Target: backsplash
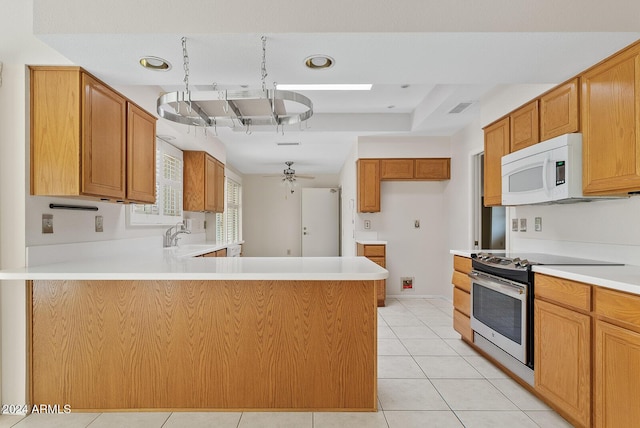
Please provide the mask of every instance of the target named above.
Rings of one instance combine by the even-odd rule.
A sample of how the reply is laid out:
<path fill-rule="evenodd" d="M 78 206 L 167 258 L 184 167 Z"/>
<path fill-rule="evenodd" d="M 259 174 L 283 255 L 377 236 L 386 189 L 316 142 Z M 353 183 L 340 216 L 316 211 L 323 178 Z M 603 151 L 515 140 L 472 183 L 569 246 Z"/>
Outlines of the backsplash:
<path fill-rule="evenodd" d="M 640 224 L 638 219 L 640 211 L 640 198 L 633 197 L 628 199 L 585 202 L 562 205 L 519 206 L 508 209 L 508 232 L 509 248 L 515 251 L 542 252 L 626 263 L 640 266 Z M 527 232 L 511 232 L 511 220 L 518 219 L 519 223 L 523 217 L 527 221 Z M 541 218 L 542 231 L 535 231 L 535 217 Z"/>

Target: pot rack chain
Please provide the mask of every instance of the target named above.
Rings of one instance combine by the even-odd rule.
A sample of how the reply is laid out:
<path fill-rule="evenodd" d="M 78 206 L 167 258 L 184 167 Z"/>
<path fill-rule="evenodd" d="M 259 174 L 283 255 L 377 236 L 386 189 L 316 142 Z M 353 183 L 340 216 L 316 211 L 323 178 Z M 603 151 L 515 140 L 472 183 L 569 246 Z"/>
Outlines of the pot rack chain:
<path fill-rule="evenodd" d="M 261 72 L 262 90 L 266 92 L 266 85 L 265 80 L 268 75 L 266 68 L 266 37 L 262 35 L 261 39 L 262 43 L 262 55 Z"/>

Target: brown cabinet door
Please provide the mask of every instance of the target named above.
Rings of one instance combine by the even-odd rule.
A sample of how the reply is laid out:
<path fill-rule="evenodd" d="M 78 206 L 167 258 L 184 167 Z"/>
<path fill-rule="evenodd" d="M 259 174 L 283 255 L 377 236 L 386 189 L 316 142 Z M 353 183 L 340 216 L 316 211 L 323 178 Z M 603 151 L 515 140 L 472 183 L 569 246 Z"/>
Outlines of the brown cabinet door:
<path fill-rule="evenodd" d="M 219 213 L 224 212 L 225 194 L 225 166 L 220 162 L 216 160 L 215 173 L 215 207 L 214 212 Z"/>
<path fill-rule="evenodd" d="M 205 171 L 204 178 L 205 182 L 204 187 L 205 191 L 204 206 L 204 211 L 215 212 L 217 208 L 216 201 L 217 203 L 216 196 L 217 185 L 216 180 L 216 170 L 217 168 L 215 159 L 207 154 L 205 154 Z"/>
<path fill-rule="evenodd" d="M 415 159 L 415 173 L 414 178 L 421 180 L 446 180 L 450 179 L 450 158 L 431 158 L 427 159 Z"/>
<path fill-rule="evenodd" d="M 92 77 L 83 72 L 82 79 L 84 89 L 83 94 L 82 188 L 82 193 L 87 195 L 125 200 L 126 130 L 126 99 Z"/>
<path fill-rule="evenodd" d="M 380 159 L 361 159 L 357 161 L 357 183 L 358 205 L 358 212 L 380 212 Z"/>
<path fill-rule="evenodd" d="M 183 151 L 183 209 L 186 211 L 205 211 L 205 152 L 197 151 Z"/>
<path fill-rule="evenodd" d="M 127 131 L 127 200 L 142 203 L 154 204 L 156 200 L 156 152 L 155 129 L 156 119 L 146 112 L 133 104 L 128 103 Z"/>
<path fill-rule="evenodd" d="M 591 412 L 591 317 L 538 299 L 535 300 L 534 331 L 535 367 L 534 375 L 535 381 L 535 389 L 546 398 L 557 405 L 580 426 L 590 427 Z"/>
<path fill-rule="evenodd" d="M 640 396 L 640 333 L 629 330 L 599 320 L 596 321 L 595 348 L 595 368 L 594 372 L 595 380 L 595 427 L 627 427 L 636 426 L 640 418 L 640 408 L 637 403 Z"/>
<path fill-rule="evenodd" d="M 640 93 L 640 44 L 636 44 L 584 73 L 581 79 L 581 114 L 583 138 L 583 193 L 593 195 L 624 193 L 640 190 Z"/>
<path fill-rule="evenodd" d="M 538 101 L 536 100 L 528 104 L 511 113 L 510 118 L 510 152 L 514 152 L 535 144 L 539 143 L 539 128 L 538 105 Z"/>
<path fill-rule="evenodd" d="M 380 178 L 383 180 L 410 180 L 414 178 L 414 159 L 380 159 Z"/>
<path fill-rule="evenodd" d="M 502 193 L 501 165 L 501 160 L 502 156 L 509 153 L 509 117 L 505 117 L 499 121 L 492 124 L 484 129 L 484 206 L 497 206 L 501 205 Z"/>
<path fill-rule="evenodd" d="M 576 78 L 555 88 L 542 96 L 540 99 L 540 140 L 544 141 L 554 137 L 568 133 L 579 132 L 578 105 L 578 79 Z"/>

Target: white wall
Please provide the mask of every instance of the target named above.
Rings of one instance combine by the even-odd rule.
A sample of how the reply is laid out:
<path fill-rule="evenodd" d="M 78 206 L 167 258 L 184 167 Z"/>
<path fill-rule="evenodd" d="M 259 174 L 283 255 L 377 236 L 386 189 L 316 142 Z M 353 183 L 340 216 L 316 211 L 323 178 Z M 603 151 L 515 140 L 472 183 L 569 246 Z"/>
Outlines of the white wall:
<path fill-rule="evenodd" d="M 364 232 L 364 220 L 371 220 L 371 231 L 377 232 L 378 239 L 387 241 L 386 263 L 389 276 L 387 283 L 387 296 L 444 296 L 450 293 L 449 281 L 443 281 L 443 263 L 446 244 L 446 214 L 444 202 L 445 189 L 450 185 L 448 181 L 441 182 L 381 182 L 381 213 L 360 213 L 355 216 L 354 232 Z M 451 152 L 450 139 L 446 137 L 403 137 L 377 136 L 360 138 L 357 147 L 357 158 L 445 157 L 449 157 Z M 347 187 L 349 180 L 353 180 L 352 188 L 355 196 L 355 158 L 343 167 L 343 188 Z M 401 291 L 400 280 L 404 276 L 415 277 L 413 291 Z M 420 229 L 414 228 L 414 220 L 420 220 Z M 353 174 L 345 175 L 352 168 Z"/>
<path fill-rule="evenodd" d="M 301 256 L 301 192 L 296 189 L 292 195 L 282 184 L 280 177 L 265 177 L 258 175 L 244 175 L 243 180 L 243 238 L 245 242 L 243 246 L 243 255 L 253 257 L 270 257 Z M 339 187 L 339 179 L 338 175 L 316 175 L 314 180 L 299 180 L 299 187 Z"/>
<path fill-rule="evenodd" d="M 353 144 L 352 150 L 345 161 L 341 170 L 339 180 L 341 188 L 341 217 L 341 237 L 342 255 L 347 257 L 356 256 L 356 245 L 355 241 L 356 223 L 358 219 L 357 208 L 357 172 L 356 168 L 357 154 L 357 144 Z"/>

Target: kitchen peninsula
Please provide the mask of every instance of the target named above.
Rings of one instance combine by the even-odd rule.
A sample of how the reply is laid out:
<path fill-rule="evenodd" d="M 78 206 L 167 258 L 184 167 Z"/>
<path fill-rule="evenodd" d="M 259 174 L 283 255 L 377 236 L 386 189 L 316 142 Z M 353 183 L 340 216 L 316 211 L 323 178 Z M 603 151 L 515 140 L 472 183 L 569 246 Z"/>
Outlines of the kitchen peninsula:
<path fill-rule="evenodd" d="M 27 279 L 28 297 L 29 390 L 31 403 L 69 404 L 74 411 L 164 410 L 291 410 L 376 411 L 377 284 L 387 277 L 387 271 L 363 257 L 304 258 L 182 257 L 173 250 L 157 250 L 138 257 L 118 256 L 39 265 L 0 272 L 0 279 Z"/>

